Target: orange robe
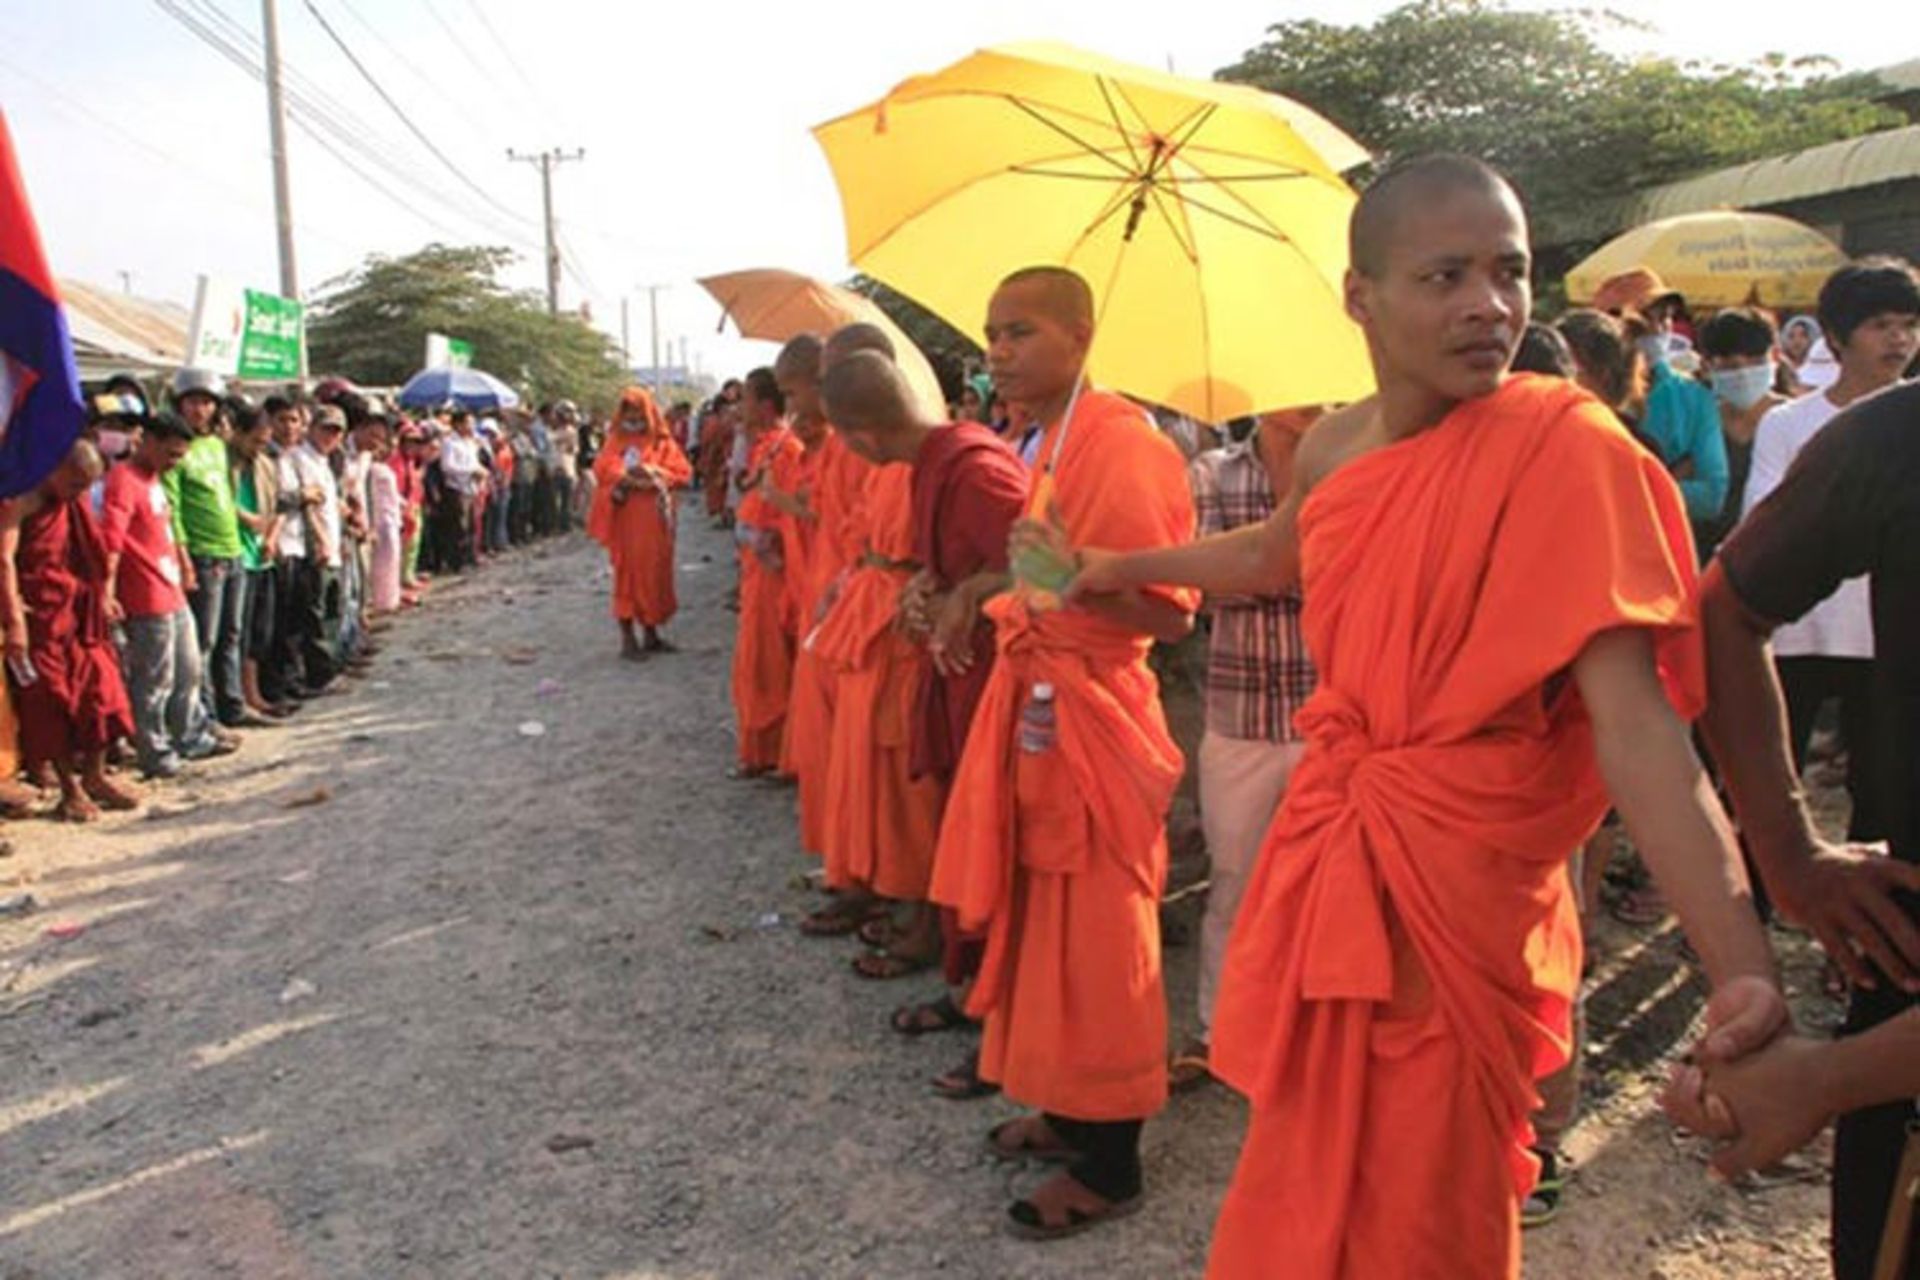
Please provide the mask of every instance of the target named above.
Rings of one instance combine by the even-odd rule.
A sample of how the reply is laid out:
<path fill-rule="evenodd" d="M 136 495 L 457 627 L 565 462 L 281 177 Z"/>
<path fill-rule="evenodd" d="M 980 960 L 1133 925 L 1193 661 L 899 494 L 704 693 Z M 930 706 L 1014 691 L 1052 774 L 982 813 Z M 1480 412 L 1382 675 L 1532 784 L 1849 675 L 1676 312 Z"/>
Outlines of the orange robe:
<path fill-rule="evenodd" d="M 806 642 L 837 595 L 837 582 L 861 551 L 855 521 L 864 485 L 873 468 L 845 447 L 832 430 L 817 448 L 820 458 L 810 505 L 816 517 L 800 597 L 799 637 L 781 756 L 781 770 L 796 777 L 801 846 L 805 851 L 820 856 L 825 848 L 828 749 L 831 743 L 835 672 Z"/>
<path fill-rule="evenodd" d="M 986 947 L 968 1007 L 986 1020 L 979 1071 L 1017 1101 L 1075 1120 L 1142 1119 L 1160 1109 L 1166 1097 L 1166 1005 L 1162 986 L 1158 909 L 1167 863 L 1165 816 L 1185 763 L 1167 728 L 1148 657 L 1150 639 L 1080 607 L 1035 612 L 1017 592 L 990 602 L 998 654 L 953 781 L 936 857 L 932 897 L 957 912 L 962 930 L 984 931 Z M 1193 535 L 1194 513 L 1182 456 L 1137 407 L 1113 395 L 1088 390 L 1079 399 L 1053 472 L 1036 481 L 1035 510 L 1052 503 L 1073 545 L 1133 551 L 1182 543 Z M 1018 745 L 1023 709 L 1036 682 L 1055 687 L 1056 745 L 1032 754 Z M 1166 595 L 1189 611 L 1197 602 L 1192 592 Z M 1043 461 L 1053 455 L 1057 425 L 1040 446 Z"/>
<path fill-rule="evenodd" d="M 648 393 L 635 387 L 623 395 L 623 406 L 637 406 L 645 415 L 646 427 L 627 431 L 624 424 L 610 428 L 592 466 L 596 489 L 587 522 L 588 533 L 608 549 L 613 570 L 612 613 L 617 620 L 652 627 L 662 626 L 678 612 L 675 585 L 675 494 L 691 478 L 691 467 Z M 613 501 L 613 485 L 636 464 L 652 470 L 659 489 L 633 492 L 622 502 Z"/>
<path fill-rule="evenodd" d="M 919 903 L 927 898 L 944 789 L 936 779 L 912 777 L 910 748 L 914 697 L 928 662 L 925 652 L 895 629 L 899 592 L 918 567 L 912 563 L 911 466 L 901 463 L 878 468 L 868 483 L 860 510 L 863 547 L 831 612 L 812 639 L 814 654 L 835 671 L 835 702 L 827 766 L 824 824 L 825 878 L 830 887 L 864 886 L 884 898 Z"/>
<path fill-rule="evenodd" d="M 779 527 L 779 513 L 749 485 L 744 492 L 737 512 L 736 539 L 740 545 L 740 611 L 732 669 L 732 688 L 737 720 L 739 760 L 744 767 L 759 769 L 777 769 L 790 689 L 794 639 L 791 603 L 786 586 L 787 564 Z M 751 445 L 745 470 L 752 481 L 764 470 L 791 467 L 802 447 L 784 422 Z"/>
<path fill-rule="evenodd" d="M 1581 964 L 1579 926 L 1564 864 L 1600 821 L 1607 803 L 1585 710 L 1565 673 L 1591 637 L 1615 627 L 1653 628 L 1669 693 L 1684 713 L 1698 708 L 1705 680 L 1688 604 L 1695 564 L 1682 500 L 1666 473 L 1595 399 L 1559 379 L 1515 376 L 1492 396 L 1462 404 L 1430 431 L 1350 461 L 1317 486 L 1299 513 L 1306 637 L 1321 679 L 1298 722 L 1309 743 L 1247 888 L 1227 957 L 1212 1043 L 1213 1069 L 1251 1099 L 1254 1118 L 1217 1228 L 1209 1274 L 1217 1280 L 1387 1280 L 1520 1276 L 1518 1206 L 1538 1173 L 1527 1150 L 1536 1081 L 1564 1063 Z"/>

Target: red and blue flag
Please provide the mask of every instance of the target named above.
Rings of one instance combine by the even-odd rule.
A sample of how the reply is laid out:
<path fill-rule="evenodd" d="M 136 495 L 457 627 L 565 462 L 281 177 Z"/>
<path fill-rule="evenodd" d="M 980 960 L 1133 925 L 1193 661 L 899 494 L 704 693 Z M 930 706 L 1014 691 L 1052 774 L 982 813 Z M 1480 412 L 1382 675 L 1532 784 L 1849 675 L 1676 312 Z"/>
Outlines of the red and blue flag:
<path fill-rule="evenodd" d="M 0 497 L 11 497 L 34 489 L 62 462 L 82 429 L 84 412 L 70 334 L 27 198 L 4 113 L 0 111 Z"/>

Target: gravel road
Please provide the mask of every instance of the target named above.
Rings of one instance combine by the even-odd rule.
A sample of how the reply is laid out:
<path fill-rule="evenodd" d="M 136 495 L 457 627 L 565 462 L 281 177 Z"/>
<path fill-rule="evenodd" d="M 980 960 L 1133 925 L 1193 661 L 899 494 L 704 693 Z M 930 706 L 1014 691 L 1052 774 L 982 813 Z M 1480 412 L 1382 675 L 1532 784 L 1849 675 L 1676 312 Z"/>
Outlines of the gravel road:
<path fill-rule="evenodd" d="M 1196 1276 L 1242 1123 L 1239 1104 L 1218 1089 L 1181 1099 L 1146 1131 L 1151 1206 L 1127 1224 L 1042 1248 L 1001 1236 L 1002 1204 L 1038 1176 L 995 1166 L 980 1139 L 1010 1106 L 937 1102 L 924 1084 L 965 1050 L 952 1035 L 908 1043 L 885 1029 L 887 1011 L 930 983 L 867 984 L 850 974 L 847 946 L 802 939 L 791 924 L 813 901 L 794 842 L 791 791 L 729 781 L 727 543 L 702 526 L 683 543 L 681 652 L 637 666 L 616 661 L 599 551 L 579 538 L 509 558 L 398 623 L 373 679 L 181 783 L 155 789 L 149 813 L 77 831 L 34 821 L 10 833 L 21 852 L 0 863 L 0 895 L 33 892 L 37 912 L 0 923 L 0 1280 L 430 1277 L 703 1278 Z M 1707 1185 L 1693 1150 L 1648 1114 L 1644 1091 L 1673 1026 L 1652 1050 L 1614 1063 L 1603 1102 L 1573 1143 L 1582 1164 L 1564 1221 L 1530 1241 L 1529 1277 L 1804 1276 L 1818 1268 L 1823 1190 L 1793 1181 L 1747 1196 Z M 1654 985 L 1618 996 L 1624 1021 L 1665 999 L 1665 1021 L 1684 1029 L 1694 996 Z M 1169 951 L 1170 981 L 1184 1015 L 1194 959 L 1190 948 Z"/>

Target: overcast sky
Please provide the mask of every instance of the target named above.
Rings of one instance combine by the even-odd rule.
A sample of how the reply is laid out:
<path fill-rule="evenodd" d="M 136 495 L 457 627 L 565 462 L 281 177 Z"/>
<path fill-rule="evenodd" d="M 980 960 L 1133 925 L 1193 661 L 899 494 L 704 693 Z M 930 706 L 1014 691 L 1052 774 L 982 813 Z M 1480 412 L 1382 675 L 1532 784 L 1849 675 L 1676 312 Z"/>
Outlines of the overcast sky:
<path fill-rule="evenodd" d="M 585 159 L 556 170 L 556 204 L 570 268 L 562 283 L 563 306 L 589 299 L 598 323 L 618 337 L 621 296 L 633 297 L 632 343 L 637 364 L 649 356 L 644 284 L 659 281 L 662 342 L 687 338 L 708 368 L 732 368 L 755 355 L 754 347 L 714 336 L 718 313 L 693 277 L 748 266 L 783 266 L 837 279 L 847 271 L 837 195 L 809 127 L 875 99 L 907 75 L 935 69 L 983 45 L 1048 37 L 1184 74 L 1207 75 L 1259 41 L 1267 24 L 1295 16 L 1361 22 L 1392 6 L 1373 0 L 1203 0 L 1182 4 L 1105 0 L 970 0 L 957 4 L 856 0 L 777 4 L 699 0 L 278 0 L 284 55 L 295 89 L 320 95 L 338 130 L 378 150 L 391 169 L 328 140 L 380 183 L 380 190 L 296 128 L 289 146 L 301 285 L 307 293 L 374 253 L 404 254 L 429 242 L 511 244 L 523 253 L 511 282 L 542 287 L 537 173 L 506 158 L 506 148 L 585 147 Z M 188 31 L 167 7 L 240 40 L 259 38 L 260 0 L 0 0 L 0 92 L 55 273 L 116 287 L 127 270 L 136 293 L 189 303 L 199 271 L 273 290 L 278 280 L 264 104 L 260 83 Z M 1655 29 L 1615 37 L 1620 46 L 1723 61 L 1776 52 L 1831 55 L 1848 69 L 1869 69 L 1914 53 L 1890 44 L 1885 0 L 1828 0 L 1817 7 L 1745 0 L 1614 0 L 1610 7 Z M 474 185 L 470 188 L 432 156 L 327 38 L 318 11 L 431 143 Z"/>

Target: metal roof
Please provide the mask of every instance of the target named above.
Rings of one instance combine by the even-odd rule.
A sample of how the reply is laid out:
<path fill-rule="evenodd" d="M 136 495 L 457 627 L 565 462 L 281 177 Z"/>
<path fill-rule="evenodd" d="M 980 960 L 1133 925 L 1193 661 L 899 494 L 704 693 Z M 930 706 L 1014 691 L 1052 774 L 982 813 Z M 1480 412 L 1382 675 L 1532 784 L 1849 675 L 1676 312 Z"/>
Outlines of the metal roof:
<path fill-rule="evenodd" d="M 1901 93 L 1920 90 L 1920 58 L 1915 58 L 1871 71 L 1871 75 L 1896 93 Z"/>
<path fill-rule="evenodd" d="M 132 297 L 65 277 L 58 284 L 78 363 L 85 378 L 116 370 L 172 369 L 181 363 L 187 343 L 188 311 L 175 303 Z"/>
<path fill-rule="evenodd" d="M 1759 209 L 1853 189 L 1920 177 L 1920 125 L 1910 125 L 1727 168 L 1635 192 L 1546 219 L 1540 241 L 1549 244 L 1591 239 L 1667 216 L 1720 209 Z"/>

